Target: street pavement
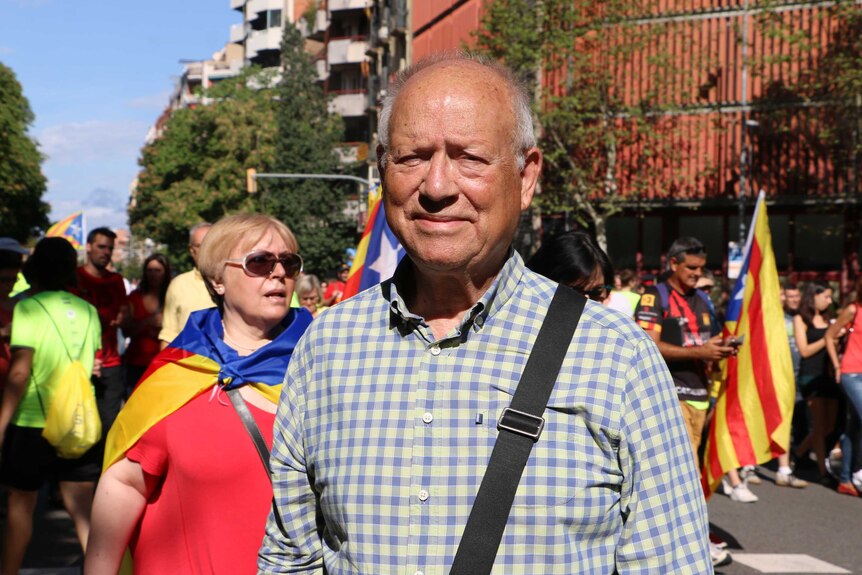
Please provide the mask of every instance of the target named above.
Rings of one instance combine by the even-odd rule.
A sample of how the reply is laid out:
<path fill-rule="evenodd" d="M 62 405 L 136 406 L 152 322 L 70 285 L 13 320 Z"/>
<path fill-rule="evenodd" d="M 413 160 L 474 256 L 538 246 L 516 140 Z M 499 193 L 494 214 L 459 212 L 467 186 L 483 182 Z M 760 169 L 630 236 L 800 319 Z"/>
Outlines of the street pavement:
<path fill-rule="evenodd" d="M 714 531 L 724 536 L 734 557 L 734 563 L 716 570 L 723 575 L 852 573 L 862 575 L 862 499 L 839 494 L 816 483 L 813 476 L 800 473 L 801 477 L 813 481 L 809 487 L 801 490 L 781 487 L 774 485 L 774 472 L 766 468 L 759 469 L 764 484 L 750 487 L 760 498 L 760 502 L 749 504 L 737 503 L 720 494 L 714 494 L 708 505 L 711 525 Z M 22 575 L 79 575 L 81 555 L 70 519 L 64 511 L 48 503 L 47 492 L 42 492 L 34 528 L 34 538 L 27 555 Z M 5 509 L 0 508 L 0 516 L 5 522 Z"/>
<path fill-rule="evenodd" d="M 747 575 L 763 573 L 795 574 L 832 573 L 862 573 L 862 499 L 840 494 L 817 483 L 814 474 L 802 472 L 798 475 L 811 483 L 804 490 L 775 486 L 774 471 L 761 467 L 759 471 L 764 483 L 749 487 L 761 500 L 749 504 L 733 502 L 729 497 L 716 493 L 708 503 L 710 524 L 715 532 L 725 536 L 734 559 L 733 564 L 717 569 L 717 573 L 728 575 Z"/>

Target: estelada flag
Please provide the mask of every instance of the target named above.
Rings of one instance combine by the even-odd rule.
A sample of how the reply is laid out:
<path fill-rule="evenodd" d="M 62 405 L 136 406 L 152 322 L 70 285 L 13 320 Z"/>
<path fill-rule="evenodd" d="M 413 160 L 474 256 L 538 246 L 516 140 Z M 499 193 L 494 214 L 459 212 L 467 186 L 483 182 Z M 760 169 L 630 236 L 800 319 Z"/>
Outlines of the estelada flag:
<path fill-rule="evenodd" d="M 386 221 L 382 197 L 378 196 L 371 205 L 369 210 L 370 214 L 358 246 L 348 277 L 344 291 L 343 299 L 350 297 L 391 277 L 405 252 L 399 241 L 389 227 Z"/>
<path fill-rule="evenodd" d="M 742 267 L 727 309 L 725 335 L 743 339 L 737 355 L 726 359 L 726 378 L 723 390 L 719 395 L 706 444 L 702 476 L 704 490 L 707 495 L 712 493 L 728 470 L 743 466 L 764 463 L 788 451 L 795 395 L 795 385 L 789 344 L 780 297 L 780 286 L 771 238 L 764 195 L 762 190 L 757 201 L 745 249 Z"/>
<path fill-rule="evenodd" d="M 46 237 L 62 237 L 68 240 L 76 250 L 82 248 L 84 244 L 84 215 L 83 211 L 79 211 L 52 225 L 45 234 Z"/>

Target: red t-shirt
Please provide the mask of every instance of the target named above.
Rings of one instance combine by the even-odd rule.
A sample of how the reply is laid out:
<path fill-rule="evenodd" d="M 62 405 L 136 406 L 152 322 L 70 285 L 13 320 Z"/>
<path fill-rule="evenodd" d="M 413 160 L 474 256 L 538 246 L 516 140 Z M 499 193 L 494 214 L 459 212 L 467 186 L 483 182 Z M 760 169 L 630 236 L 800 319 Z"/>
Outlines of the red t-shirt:
<path fill-rule="evenodd" d="M 118 351 L 117 330 L 116 326 L 111 326 L 111 322 L 115 320 L 121 308 L 127 305 L 128 299 L 122 276 L 114 272 L 109 272 L 103 277 L 92 276 L 83 266 L 77 269 L 78 275 L 78 295 L 97 309 L 100 321 L 102 333 L 102 348 L 96 352 L 96 358 L 101 360 L 104 367 L 114 367 L 121 364 L 121 358 Z"/>
<path fill-rule="evenodd" d="M 134 366 L 147 366 L 160 350 L 160 345 L 158 337 L 161 327 L 153 325 L 139 332 L 130 338 L 130 342 L 124 354 L 126 364 Z M 131 307 L 133 322 L 141 322 L 156 314 L 150 314 L 145 307 L 142 293 L 138 290 L 134 290 L 129 297 L 129 303 Z"/>
<path fill-rule="evenodd" d="M 221 392 L 210 400 L 211 393 L 206 391 L 151 428 L 126 455 L 129 460 L 139 462 L 144 472 L 161 480 L 146 506 L 138 528 L 130 543 L 136 574 L 215 574 L 238 575 L 256 573 L 257 553 L 263 539 L 266 520 L 271 507 L 272 487 L 252 441 L 228 398 Z M 248 405 L 268 446 L 272 445 L 272 432 L 275 415 Z"/>

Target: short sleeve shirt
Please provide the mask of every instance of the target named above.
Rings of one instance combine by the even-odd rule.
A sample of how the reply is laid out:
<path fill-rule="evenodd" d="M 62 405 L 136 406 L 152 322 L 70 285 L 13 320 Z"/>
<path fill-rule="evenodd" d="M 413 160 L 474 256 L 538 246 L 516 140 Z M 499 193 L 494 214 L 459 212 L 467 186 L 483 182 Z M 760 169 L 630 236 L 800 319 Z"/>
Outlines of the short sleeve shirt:
<path fill-rule="evenodd" d="M 82 299 L 64 291 L 48 291 L 22 300 L 15 305 L 10 344 L 12 348 L 28 348 L 34 351 L 31 375 L 22 400 L 12 420 L 13 424 L 24 427 L 45 427 L 43 406 L 47 410 L 54 393 L 54 382 L 71 362 L 73 358 L 79 358 L 88 373 L 92 372 L 95 354 L 100 345 L 100 329 L 98 316 L 95 308 Z"/>
<path fill-rule="evenodd" d="M 690 347 L 703 345 L 709 340 L 717 326 L 713 326 L 713 315 L 708 303 L 694 290 L 686 294 L 678 292 L 665 282 L 668 293 L 667 308 L 663 303 L 657 288 L 648 288 L 643 295 L 635 311 L 635 319 L 644 329 L 659 332 L 661 336 L 661 341 L 683 347 Z M 685 360 L 683 361 L 667 361 L 679 398 L 691 401 L 704 401 L 708 399 L 708 380 L 705 362 L 697 360 Z"/>
<path fill-rule="evenodd" d="M 114 367 L 121 364 L 121 359 L 118 348 L 117 328 L 110 323 L 116 318 L 121 308 L 127 305 L 128 299 L 123 277 L 119 273 L 109 272 L 103 277 L 96 277 L 87 272 L 83 266 L 77 269 L 79 295 L 97 309 L 102 331 L 102 343 L 98 357 L 102 362 L 104 367 Z"/>
<path fill-rule="evenodd" d="M 196 269 L 179 275 L 171 281 L 166 294 L 162 328 L 158 336 L 159 340 L 169 343 L 180 334 L 192 312 L 213 307 L 215 305 L 198 270 Z"/>

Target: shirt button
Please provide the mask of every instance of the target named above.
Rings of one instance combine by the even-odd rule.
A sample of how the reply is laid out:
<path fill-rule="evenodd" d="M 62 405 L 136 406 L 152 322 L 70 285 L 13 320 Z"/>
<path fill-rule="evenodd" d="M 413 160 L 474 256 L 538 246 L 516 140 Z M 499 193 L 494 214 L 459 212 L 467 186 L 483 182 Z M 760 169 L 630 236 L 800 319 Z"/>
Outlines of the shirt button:
<path fill-rule="evenodd" d="M 429 424 L 433 421 L 433 417 L 432 413 L 428 412 L 426 412 L 423 416 L 422 418 L 424 423 Z"/>
<path fill-rule="evenodd" d="M 475 320 L 475 324 L 480 327 L 484 324 L 484 317 L 480 315 L 481 316 L 477 316 Z"/>
<path fill-rule="evenodd" d="M 441 352 L 441 350 L 439 346 L 435 345 L 436 346 L 431 347 L 431 354 L 435 356 L 439 356 Z"/>
<path fill-rule="evenodd" d="M 426 501 L 429 497 L 429 493 L 425 490 L 420 490 L 418 496 L 421 502 L 422 501 Z"/>

